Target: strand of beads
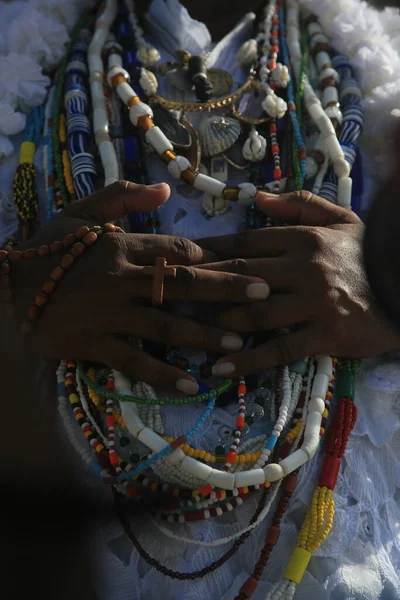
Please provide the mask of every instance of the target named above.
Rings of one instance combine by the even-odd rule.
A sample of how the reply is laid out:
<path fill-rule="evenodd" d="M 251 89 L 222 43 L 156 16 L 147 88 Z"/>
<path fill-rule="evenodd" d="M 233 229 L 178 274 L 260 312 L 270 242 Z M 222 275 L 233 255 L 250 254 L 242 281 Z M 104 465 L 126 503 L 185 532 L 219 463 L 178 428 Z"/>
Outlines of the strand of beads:
<path fill-rule="evenodd" d="M 41 106 L 33 109 L 27 119 L 27 123 L 24 135 L 24 139 L 21 145 L 19 163 L 13 179 L 13 190 L 15 207 L 22 227 L 22 237 L 24 240 L 28 239 L 33 222 L 36 218 L 38 213 L 38 196 L 36 186 L 36 169 L 34 165 L 34 159 L 36 150 L 40 141 L 44 118 L 44 108 Z"/>
<path fill-rule="evenodd" d="M 322 135 L 327 153 L 332 161 L 334 170 L 339 179 L 339 194 L 342 202 L 346 205 L 351 205 L 351 190 L 350 167 L 345 158 L 343 151 L 337 138 L 335 129 L 329 117 L 324 110 L 322 105 L 311 85 L 307 76 L 304 88 L 304 101 L 309 114 L 312 120 Z M 301 69 L 301 50 L 299 30 L 299 8 L 297 0 L 286 0 L 287 14 L 287 39 L 291 61 L 295 75 L 298 77 Z M 332 78 L 338 78 L 337 72 L 331 68 L 322 70 L 320 77 L 321 82 L 328 81 Z M 317 36 L 323 35 L 320 27 L 314 36 L 319 40 Z M 317 51 L 317 42 L 316 41 L 314 47 Z"/>
<path fill-rule="evenodd" d="M 275 600 L 282 597 L 292 599 L 296 590 L 296 586 L 301 582 L 312 555 L 326 538 L 332 528 L 334 511 L 334 501 L 333 494 L 340 468 L 340 460 L 344 454 L 350 434 L 355 424 L 357 416 L 357 409 L 354 403 L 355 376 L 358 369 L 358 361 L 339 361 L 337 376 L 337 395 L 339 400 L 331 430 L 328 437 L 325 459 L 322 468 L 317 489 L 315 491 L 311 502 L 311 506 L 299 535 L 298 544 L 292 555 L 285 571 L 283 580 L 276 583 L 267 595 L 265 600 Z"/>
<path fill-rule="evenodd" d="M 96 169 L 93 156 L 89 151 L 91 136 L 91 130 L 89 118 L 89 94 L 87 78 L 88 74 L 87 58 L 89 33 L 84 27 L 79 33 L 76 41 L 72 44 L 65 72 L 64 102 L 66 107 L 67 123 L 68 147 L 72 170 L 72 174 L 77 197 L 82 198 L 92 194 L 95 190 Z"/>
<path fill-rule="evenodd" d="M 135 45 L 137 49 L 137 59 L 146 67 L 154 67 L 160 59 L 160 55 L 158 51 L 144 40 L 143 31 L 139 25 L 135 12 L 134 0 L 125 0 L 125 4 L 128 11 L 128 18 L 132 27 L 134 40 L 135 40 Z"/>
<path fill-rule="evenodd" d="M 53 217 L 54 187 L 54 179 L 53 162 L 54 158 L 53 154 L 52 133 L 56 91 L 56 85 L 53 85 L 50 89 L 45 107 L 43 138 L 43 163 L 45 187 L 47 202 L 47 208 L 46 217 L 48 221 Z"/>
<path fill-rule="evenodd" d="M 339 74 L 340 80 L 339 86 L 340 100 L 342 104 L 343 114 L 343 120 L 339 138 L 344 154 L 346 160 L 352 170 L 356 160 L 356 149 L 359 138 L 363 130 L 364 122 L 363 110 L 361 106 L 362 92 L 360 87 L 357 81 L 354 77 L 354 73 L 348 58 L 342 55 L 338 55 L 332 59 L 332 66 L 336 69 Z M 351 195 L 342 196 L 343 184 L 338 190 L 338 180 L 334 171 L 331 171 L 321 190 L 321 196 L 330 200 L 337 197 L 338 204 L 346 208 L 351 209 L 351 205 L 345 205 L 345 202 L 351 199 Z"/>
<path fill-rule="evenodd" d="M 32 330 L 33 324 L 40 316 L 50 297 L 55 291 L 63 277 L 76 261 L 85 252 L 87 248 L 93 245 L 103 233 L 115 232 L 119 229 L 110 223 L 106 223 L 103 227 L 96 226 L 91 229 L 87 226 L 83 226 L 78 229 L 75 234 L 69 234 L 64 237 L 62 241 L 55 241 L 48 245 L 42 245 L 38 249 L 30 248 L 23 251 L 15 250 L 4 250 L 0 251 L 0 260 L 6 264 L 4 276 L 8 278 L 4 281 L 9 292 L 8 302 L 11 304 L 12 300 L 10 286 L 10 280 L 9 276 L 12 262 L 25 259 L 30 260 L 40 257 L 44 257 L 51 253 L 56 253 L 67 248 L 68 250 L 61 260 L 59 266 L 52 271 L 49 278 L 43 285 L 41 292 L 34 299 L 34 303 L 28 311 L 27 318 L 21 325 L 21 333 L 28 333 Z"/>
<path fill-rule="evenodd" d="M 74 201 L 76 198 L 75 190 L 73 180 L 71 164 L 67 144 L 67 140 L 66 121 L 65 114 L 61 113 L 59 121 L 59 132 L 60 148 L 62 156 L 63 172 L 64 179 L 67 190 L 69 197 L 68 199 L 69 203 Z"/>
<path fill-rule="evenodd" d="M 103 11 L 96 20 L 95 31 L 89 46 L 88 55 L 88 60 L 90 79 L 90 87 L 93 106 L 93 128 L 96 142 L 99 152 L 104 170 L 105 178 L 105 187 L 117 181 L 119 176 L 118 162 L 114 147 L 109 134 L 108 125 L 108 118 L 106 102 L 103 87 L 103 63 L 101 53 L 109 35 L 110 28 L 117 14 L 117 4 L 116 0 L 106 0 Z M 115 53 L 111 55 L 115 65 L 122 65 L 122 61 L 119 54 Z"/>

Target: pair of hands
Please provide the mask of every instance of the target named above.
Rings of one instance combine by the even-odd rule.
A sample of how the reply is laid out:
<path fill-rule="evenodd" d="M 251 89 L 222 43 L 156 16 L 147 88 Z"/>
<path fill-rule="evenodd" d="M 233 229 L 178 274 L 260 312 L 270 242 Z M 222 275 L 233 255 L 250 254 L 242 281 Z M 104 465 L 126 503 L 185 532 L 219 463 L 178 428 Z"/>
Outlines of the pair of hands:
<path fill-rule="evenodd" d="M 189 374 L 162 362 L 129 345 L 119 334 L 128 334 L 172 345 L 197 347 L 227 355 L 214 366 L 214 374 L 224 376 L 245 375 L 316 353 L 361 357 L 373 355 L 399 347 L 400 341 L 375 311 L 362 264 L 361 241 L 364 227 L 355 215 L 306 192 L 277 196 L 260 193 L 257 199 L 258 207 L 273 218 L 298 225 L 253 231 L 193 242 L 170 236 L 106 233 L 68 273 L 46 307 L 32 336 L 34 348 L 48 358 L 72 357 L 103 363 L 157 386 L 173 387 L 188 394 L 197 393 L 197 383 Z M 150 187 L 120 182 L 68 207 L 62 214 L 40 230 L 30 244 L 35 247 L 62 238 L 82 225 L 93 225 L 115 220 L 130 211 L 151 211 L 169 199 L 169 189 L 166 184 Z M 177 279 L 166 279 L 164 300 L 191 300 L 214 303 L 235 303 L 234 307 L 214 314 L 207 325 L 143 305 L 143 299 L 151 299 L 152 278 L 143 274 L 143 266 L 153 264 L 157 256 L 164 256 L 169 264 L 177 267 Z M 15 262 L 16 272 L 13 283 L 18 315 L 23 317 L 41 286 L 60 259 L 50 256 L 39 260 Z M 298 325 L 295 332 L 277 336 L 268 343 L 242 353 L 242 334 L 288 327 Z"/>

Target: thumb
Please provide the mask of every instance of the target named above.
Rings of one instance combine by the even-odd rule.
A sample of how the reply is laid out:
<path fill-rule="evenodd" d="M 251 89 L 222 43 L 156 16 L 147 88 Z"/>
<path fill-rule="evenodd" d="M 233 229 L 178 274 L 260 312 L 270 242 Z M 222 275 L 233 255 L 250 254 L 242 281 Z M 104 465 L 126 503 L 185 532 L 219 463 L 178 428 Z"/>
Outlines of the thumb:
<path fill-rule="evenodd" d="M 170 195 L 170 189 L 167 183 L 162 183 L 152 186 L 147 186 L 126 181 L 119 181 L 107 187 L 106 187 L 83 199 L 68 206 L 64 211 L 64 215 L 71 217 L 83 218 L 99 224 L 103 224 L 110 221 L 114 221 L 130 212 L 150 212 L 166 202 Z"/>
<path fill-rule="evenodd" d="M 325 225 L 344 224 L 352 224 L 360 222 L 358 218 L 353 212 L 338 206 L 308 191 L 304 190 L 278 195 L 261 192 L 257 193 L 256 203 L 260 210 L 269 216 L 275 219 L 285 221 L 294 222 L 299 225 L 321 226 Z"/>

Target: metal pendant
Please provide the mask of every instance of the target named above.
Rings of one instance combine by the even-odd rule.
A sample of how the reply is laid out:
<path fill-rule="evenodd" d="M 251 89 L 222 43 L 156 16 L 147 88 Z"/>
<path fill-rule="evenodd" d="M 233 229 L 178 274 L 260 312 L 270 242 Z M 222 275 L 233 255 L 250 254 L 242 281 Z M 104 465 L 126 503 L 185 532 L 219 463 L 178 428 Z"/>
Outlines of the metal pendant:
<path fill-rule="evenodd" d="M 155 121 L 162 131 L 173 145 L 177 148 L 182 149 L 189 149 L 192 144 L 192 137 L 191 133 L 186 126 L 187 122 L 180 122 L 176 116 L 170 111 L 165 108 L 159 103 L 153 103 L 151 107 L 153 111 Z"/>
<path fill-rule="evenodd" d="M 214 115 L 203 119 L 198 128 L 202 153 L 205 157 L 211 157 L 221 154 L 233 145 L 238 138 L 241 132 L 241 126 L 238 120 L 230 117 L 226 117 L 218 115 Z"/>
<path fill-rule="evenodd" d="M 188 120 L 182 119 L 181 123 L 185 128 L 189 135 L 191 140 L 190 146 L 187 148 L 180 148 L 180 154 L 186 157 L 189 161 L 192 167 L 195 171 L 199 170 L 201 159 L 201 149 L 200 144 L 199 135 L 196 129 Z"/>
<path fill-rule="evenodd" d="M 207 69 L 207 75 L 210 80 L 213 87 L 213 95 L 218 96 L 228 94 L 233 85 L 233 78 L 230 73 L 221 69 L 213 68 Z M 193 87 L 193 84 L 190 79 L 187 66 L 182 66 L 178 65 L 166 71 L 166 76 L 170 84 L 177 89 L 184 92 L 192 91 Z"/>

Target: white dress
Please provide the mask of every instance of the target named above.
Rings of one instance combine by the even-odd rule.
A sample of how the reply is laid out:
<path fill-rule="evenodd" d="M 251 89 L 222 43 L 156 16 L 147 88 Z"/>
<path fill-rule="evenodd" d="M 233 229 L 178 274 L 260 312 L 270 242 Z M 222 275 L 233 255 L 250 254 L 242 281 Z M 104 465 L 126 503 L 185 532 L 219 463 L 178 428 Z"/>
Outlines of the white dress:
<path fill-rule="evenodd" d="M 336 513 L 332 532 L 313 557 L 295 598 L 299 600 L 399 600 L 400 594 L 400 366 L 396 360 L 365 360 L 357 384 L 356 402 L 359 412 L 358 421 L 350 439 L 335 491 Z M 360 77 L 365 95 L 366 133 L 364 140 L 365 178 L 367 204 L 388 160 L 384 152 L 389 120 L 383 117 L 398 118 L 400 106 L 400 59 L 395 47 L 390 49 L 390 37 L 399 45 L 400 15 L 395 11 L 380 15 L 357 0 L 304 0 L 304 4 L 318 12 L 327 33 L 340 51 L 349 53 L 361 70 Z M 232 600 L 253 569 L 261 548 L 268 521 L 257 528 L 235 556 L 222 567 L 202 579 L 183 582 L 166 578 L 141 560 L 116 518 L 100 524 L 93 531 L 94 583 L 98 600 L 153 600 L 161 597 L 165 600 Z M 151 182 L 167 181 L 172 187 L 171 199 L 161 209 L 162 233 L 192 238 L 233 233 L 244 227 L 244 214 L 240 205 L 223 217 L 206 220 L 200 210 L 201 196 L 196 190 L 171 180 L 165 167 L 151 155 L 147 163 Z M 149 11 L 149 23 L 153 33 L 153 40 L 165 60 L 171 60 L 169 53 L 180 47 L 203 54 L 209 50 L 211 40 L 206 27 L 192 20 L 177 0 L 154 0 Z M 282 533 L 253 599 L 263 600 L 272 583 L 280 578 L 296 542 L 298 529 L 310 501 L 321 461 L 319 456 L 301 470 L 296 493 L 281 526 Z M 143 515 L 131 525 L 148 553 L 171 569 L 183 572 L 200 569 L 220 557 L 230 547 L 206 548 L 178 542 L 161 533 Z M 256 505 L 254 497 L 235 511 L 217 519 L 192 525 L 168 525 L 176 534 L 198 540 L 209 541 L 234 534 L 249 522 Z M 236 63 L 235 55 L 242 42 L 249 37 L 253 16 L 248 14 L 235 30 L 214 47 L 207 64 L 224 68 L 234 75 L 236 81 L 243 81 L 243 73 Z M 196 445 L 214 450 L 220 426 L 234 426 L 235 406 L 216 410 L 212 421 L 196 440 Z M 191 407 L 183 410 L 178 407 L 162 412 L 167 435 L 175 436 L 190 428 L 198 415 L 201 408 Z M 0 193 L 9 201 L 13 156 L 0 169 Z M 0 207 L 0 238 L 7 233 L 4 202 Z M 380 153 L 375 161 L 371 139 Z M 379 62 L 379 72 L 372 71 Z M 36 160 L 40 168 L 40 152 Z"/>

